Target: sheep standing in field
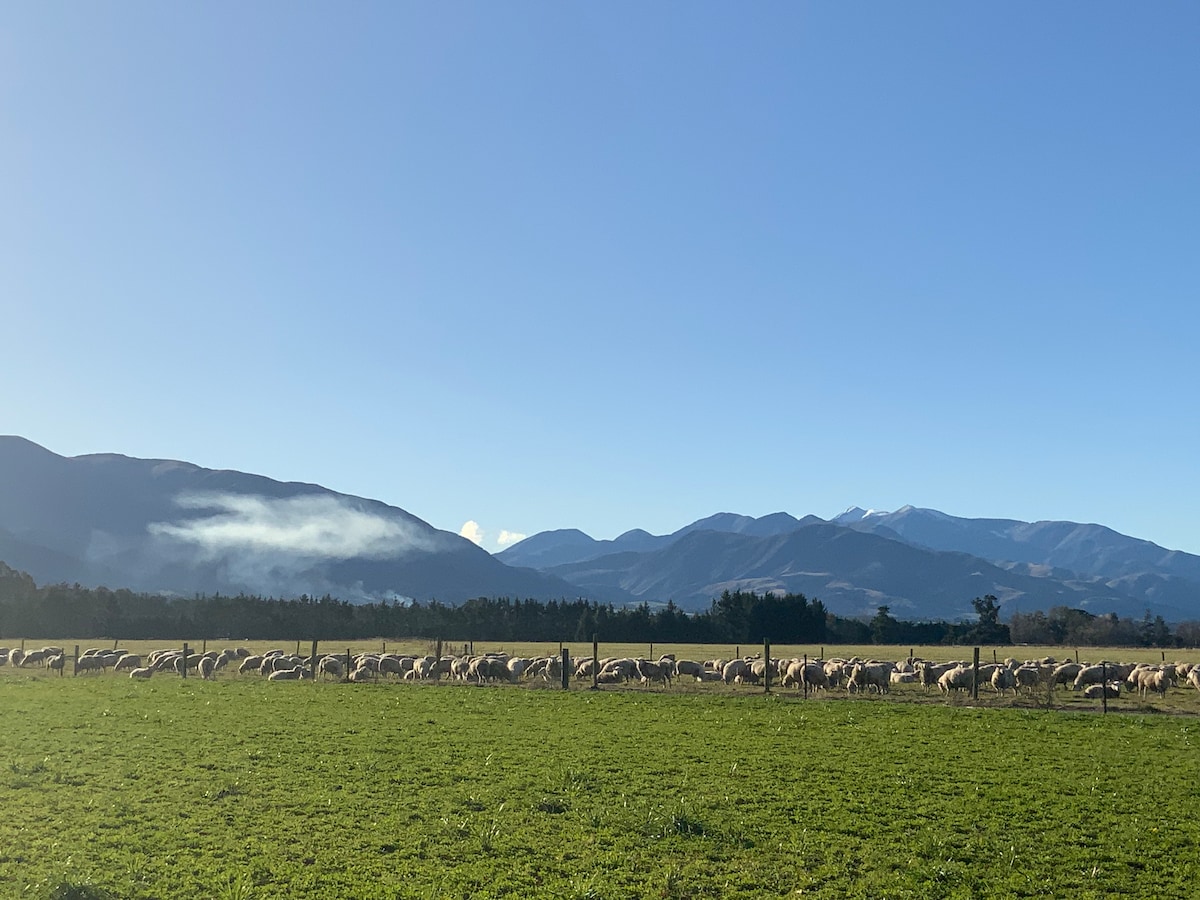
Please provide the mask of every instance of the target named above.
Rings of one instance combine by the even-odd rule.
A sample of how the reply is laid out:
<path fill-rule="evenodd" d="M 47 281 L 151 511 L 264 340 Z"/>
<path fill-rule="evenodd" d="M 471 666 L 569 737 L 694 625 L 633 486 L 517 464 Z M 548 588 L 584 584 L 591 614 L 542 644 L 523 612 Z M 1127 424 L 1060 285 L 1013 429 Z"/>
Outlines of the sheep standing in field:
<path fill-rule="evenodd" d="M 403 676 L 403 670 L 400 657 L 398 655 L 389 653 L 381 655 L 378 660 L 377 671 L 380 677 L 385 677 L 390 674 L 399 677 Z M 338 677 L 341 678 L 341 671 L 339 668 Z"/>
<path fill-rule="evenodd" d="M 1015 682 L 1015 691 L 1025 687 L 1031 693 L 1036 689 L 1041 682 L 1042 678 L 1042 673 L 1038 668 L 1023 665 L 1014 670 L 1013 674 Z"/>
<path fill-rule="evenodd" d="M 126 670 L 131 670 L 142 666 L 142 661 L 139 656 L 131 653 L 125 653 L 113 664 L 114 672 Z"/>
<path fill-rule="evenodd" d="M 344 674 L 344 667 L 339 657 L 327 655 L 321 658 L 318 664 L 317 669 L 318 674 L 324 677 L 332 677 L 340 680 Z M 399 671 L 398 665 L 396 671 Z"/>
<path fill-rule="evenodd" d="M 25 653 L 20 648 L 13 648 L 9 653 L 8 661 L 9 665 L 15 668 L 21 666 L 25 657 Z"/>
<path fill-rule="evenodd" d="M 830 684 L 823 664 L 818 660 L 811 660 L 806 663 L 802 660 L 793 660 L 788 663 L 781 679 L 781 686 L 785 687 L 792 686 L 802 689 L 806 685 L 812 689 L 820 688 L 829 690 Z"/>
<path fill-rule="evenodd" d="M 198 664 L 198 672 L 203 680 L 210 680 L 215 678 L 216 664 L 216 659 L 208 656 L 202 656 Z"/>
<path fill-rule="evenodd" d="M 914 667 L 919 677 L 919 681 L 927 693 L 931 687 L 939 685 L 939 680 L 945 673 L 954 669 L 958 664 L 953 662 L 937 664 L 924 660 L 919 660 L 914 663 Z"/>
<path fill-rule="evenodd" d="M 1163 697 L 1174 682 L 1174 665 L 1155 667 L 1146 667 L 1134 670 L 1129 677 L 1129 683 L 1131 687 L 1136 687 L 1142 700 L 1147 698 L 1149 691 L 1154 691 Z"/>
<path fill-rule="evenodd" d="M 849 693 L 872 691 L 880 693 L 889 693 L 890 677 L 892 669 L 892 663 L 869 662 L 869 663 L 856 663 L 852 668 L 847 683 L 847 689 Z"/>
<path fill-rule="evenodd" d="M 726 662 L 722 669 L 722 680 L 727 684 L 742 680 L 750 674 L 750 665 L 748 661 L 744 659 L 734 659 Z"/>
<path fill-rule="evenodd" d="M 55 671 L 61 672 L 64 670 L 65 662 L 65 655 L 61 653 L 55 654 L 47 658 L 45 663 L 48 669 Z"/>
<path fill-rule="evenodd" d="M 953 691 L 970 690 L 974 681 L 974 675 L 973 668 L 965 665 L 958 665 L 940 675 L 937 683 L 940 691 L 945 694 Z"/>
<path fill-rule="evenodd" d="M 675 660 L 664 656 L 657 662 L 641 659 L 636 660 L 636 668 L 640 683 L 647 686 L 657 681 L 662 683 L 665 687 L 669 687 L 674 671 Z"/>
<path fill-rule="evenodd" d="M 990 681 L 993 688 L 1003 696 L 1005 691 L 1011 689 L 1015 697 L 1017 690 L 1017 684 L 1015 675 L 1013 670 L 1003 666 L 996 668 L 993 672 Z"/>
<path fill-rule="evenodd" d="M 36 665 L 44 665 L 46 657 L 45 651 L 39 650 L 34 650 L 26 653 L 21 663 L 21 667 L 30 667 Z"/>
<path fill-rule="evenodd" d="M 686 676 L 694 678 L 697 682 L 701 680 L 701 674 L 704 668 L 702 664 L 698 661 L 685 659 L 676 661 L 675 666 L 676 676 L 681 677 Z"/>
<path fill-rule="evenodd" d="M 1084 667 L 1080 663 L 1069 662 L 1058 665 L 1052 672 L 1052 680 L 1055 685 L 1064 685 L 1073 689 L 1075 679 Z"/>

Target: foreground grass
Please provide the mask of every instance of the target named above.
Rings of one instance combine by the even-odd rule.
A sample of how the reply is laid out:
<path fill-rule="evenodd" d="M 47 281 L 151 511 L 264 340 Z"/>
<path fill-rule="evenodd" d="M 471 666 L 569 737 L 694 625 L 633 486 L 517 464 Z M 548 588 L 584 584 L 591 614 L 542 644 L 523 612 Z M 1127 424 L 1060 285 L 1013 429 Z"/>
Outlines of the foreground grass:
<path fill-rule="evenodd" d="M 1198 723 L 1194 718 L 1073 713 L 860 701 L 802 702 L 790 696 L 534 690 L 416 685 L 269 684 L 259 681 L 17 678 L 0 681 L 0 896 L 45 898 L 64 883 L 119 898 L 466 897 L 1034 897 L 1189 896 L 1200 879 Z"/>

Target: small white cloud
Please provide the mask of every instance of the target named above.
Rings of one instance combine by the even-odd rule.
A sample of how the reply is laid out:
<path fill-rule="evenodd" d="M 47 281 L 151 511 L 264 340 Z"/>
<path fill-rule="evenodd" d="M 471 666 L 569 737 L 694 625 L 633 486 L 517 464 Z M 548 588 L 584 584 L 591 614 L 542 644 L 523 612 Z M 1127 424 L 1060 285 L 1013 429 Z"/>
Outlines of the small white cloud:
<path fill-rule="evenodd" d="M 462 527 L 459 532 L 460 536 L 469 540 L 478 545 L 482 546 L 485 537 L 485 533 L 480 527 L 478 523 L 473 520 L 468 520 Z"/>
<path fill-rule="evenodd" d="M 503 547 L 509 546 L 525 539 L 527 535 L 522 533 L 512 532 L 505 530 L 501 530 L 497 542 L 498 546 Z"/>

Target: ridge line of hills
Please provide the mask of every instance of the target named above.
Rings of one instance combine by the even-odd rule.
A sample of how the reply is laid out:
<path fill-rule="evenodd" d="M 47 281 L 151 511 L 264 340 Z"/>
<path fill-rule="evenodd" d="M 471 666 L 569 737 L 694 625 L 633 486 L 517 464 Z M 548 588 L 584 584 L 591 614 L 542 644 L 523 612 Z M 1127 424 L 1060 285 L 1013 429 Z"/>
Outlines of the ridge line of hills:
<path fill-rule="evenodd" d="M 598 541 L 575 528 L 538 533 L 493 556 L 461 536 L 435 528 L 404 509 L 308 484 L 166 460 L 145 460 L 108 453 L 64 458 L 22 437 L 0 435 L 0 559 L 44 583 L 72 582 L 180 595 L 242 591 L 268 596 L 333 595 L 352 601 L 408 599 L 454 603 L 482 595 L 548 600 L 580 597 L 614 605 L 673 602 L 686 612 L 704 609 L 725 589 L 802 592 L 841 616 L 870 615 L 883 604 L 901 618 L 954 620 L 972 615 L 971 599 L 988 593 L 999 597 L 1004 615 L 1066 606 L 1135 619 L 1148 611 L 1172 621 L 1200 618 L 1200 556 L 1172 551 L 1096 524 L 961 518 L 910 505 L 891 513 L 852 508 L 830 520 L 781 512 L 758 518 L 721 512 L 661 536 L 635 528 L 610 541 Z"/>

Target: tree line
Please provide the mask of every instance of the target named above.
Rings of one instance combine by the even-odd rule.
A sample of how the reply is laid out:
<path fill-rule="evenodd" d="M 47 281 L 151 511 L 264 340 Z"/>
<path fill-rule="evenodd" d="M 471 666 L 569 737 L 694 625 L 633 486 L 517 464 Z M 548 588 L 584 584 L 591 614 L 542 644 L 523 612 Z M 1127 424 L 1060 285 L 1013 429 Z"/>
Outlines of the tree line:
<path fill-rule="evenodd" d="M 1193 646 L 1200 640 L 1200 623 L 1183 623 L 1172 628 L 1159 618 L 1137 622 L 1060 607 L 1048 611 L 1013 615 L 1009 624 L 1001 623 L 998 599 L 990 595 L 972 600 L 976 622 L 902 622 L 883 605 L 870 620 L 834 615 L 821 602 L 798 593 L 777 594 L 726 590 L 700 613 L 685 613 L 675 605 L 618 607 L 580 599 L 540 600 L 482 596 L 454 605 L 436 601 L 353 604 L 330 596 L 283 599 L 253 595 L 199 595 L 188 598 L 64 584 L 37 585 L 30 576 L 0 562 L 0 640 L 19 638 L 101 638 L 125 640 L 223 639 L 276 640 L 359 640 L 376 637 L 515 642 L 591 641 L 593 634 L 610 643 L 754 643 L 767 639 L 780 644 L 1023 644 Z"/>

